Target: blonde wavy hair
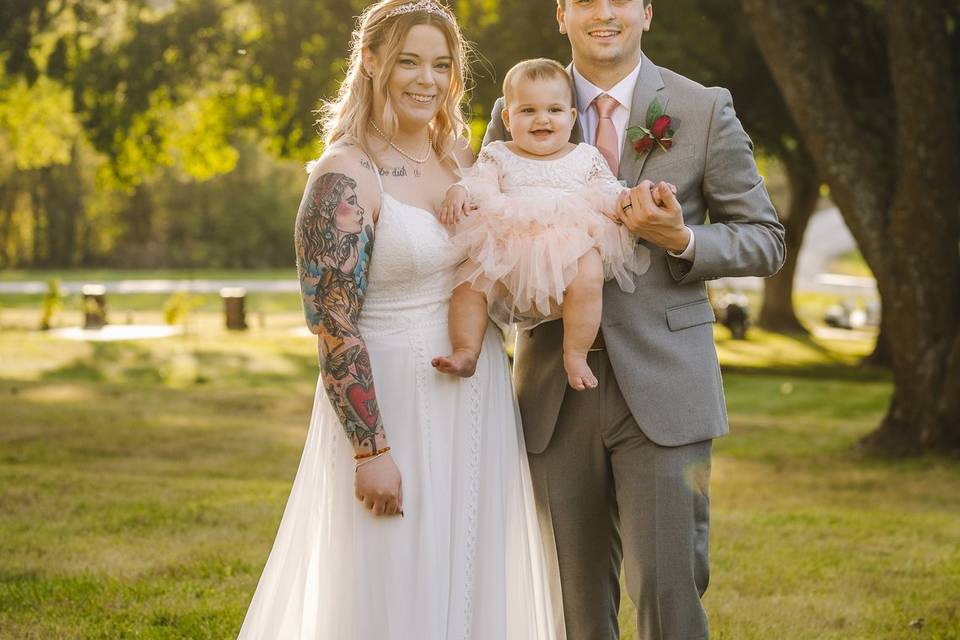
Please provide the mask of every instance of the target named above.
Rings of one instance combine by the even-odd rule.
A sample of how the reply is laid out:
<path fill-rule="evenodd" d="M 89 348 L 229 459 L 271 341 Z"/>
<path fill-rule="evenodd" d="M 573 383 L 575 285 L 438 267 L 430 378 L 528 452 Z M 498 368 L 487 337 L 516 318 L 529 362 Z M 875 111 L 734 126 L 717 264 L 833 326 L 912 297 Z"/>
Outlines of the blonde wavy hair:
<path fill-rule="evenodd" d="M 433 3 L 441 10 L 442 14 L 420 10 L 389 16 L 392 11 L 402 6 L 414 4 L 411 0 L 380 0 L 365 9 L 359 17 L 353 33 L 348 70 L 335 100 L 322 103 L 318 123 L 326 148 L 343 139 L 353 140 L 369 153 L 367 122 L 372 118 L 375 92 L 384 98 L 383 124 L 386 135 L 391 138 L 399 126 L 397 116 L 387 89 L 389 78 L 407 34 L 412 27 L 419 25 L 432 25 L 444 34 L 452 59 L 450 84 L 432 124 L 434 151 L 442 158 L 451 150 L 460 136 L 469 137 L 470 132 L 461 109 L 463 98 L 466 91 L 468 46 L 451 11 L 441 2 Z M 372 78 L 366 75 L 362 63 L 363 50 L 368 50 L 376 55 L 381 63 L 376 75 Z"/>

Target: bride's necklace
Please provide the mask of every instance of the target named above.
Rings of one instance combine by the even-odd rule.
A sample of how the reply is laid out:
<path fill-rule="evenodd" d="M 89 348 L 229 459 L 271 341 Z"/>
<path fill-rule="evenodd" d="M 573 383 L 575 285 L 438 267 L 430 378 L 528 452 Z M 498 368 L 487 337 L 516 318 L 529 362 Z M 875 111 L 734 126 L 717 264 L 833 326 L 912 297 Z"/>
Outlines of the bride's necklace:
<path fill-rule="evenodd" d="M 423 164 L 429 159 L 432 152 L 432 139 L 428 134 L 427 143 L 427 153 L 422 159 L 416 158 L 390 140 L 371 118 L 369 122 L 379 136 L 389 144 L 390 146 L 404 157 L 418 164 Z"/>

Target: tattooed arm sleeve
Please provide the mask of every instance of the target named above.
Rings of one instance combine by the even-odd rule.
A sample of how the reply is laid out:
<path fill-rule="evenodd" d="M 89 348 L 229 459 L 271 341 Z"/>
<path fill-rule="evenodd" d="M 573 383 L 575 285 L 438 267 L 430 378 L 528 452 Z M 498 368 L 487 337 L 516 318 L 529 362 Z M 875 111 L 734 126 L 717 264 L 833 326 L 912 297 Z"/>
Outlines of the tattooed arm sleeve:
<path fill-rule="evenodd" d="M 358 329 L 358 321 L 367 285 L 367 277 L 374 239 L 373 217 L 361 205 L 357 192 L 358 182 L 344 173 L 329 172 L 320 174 L 312 183 L 303 199 L 296 219 L 295 242 L 298 271 L 307 324 L 318 337 L 320 362 L 325 391 L 357 453 L 375 452 L 387 445 L 375 392 L 370 360 L 366 345 Z"/>

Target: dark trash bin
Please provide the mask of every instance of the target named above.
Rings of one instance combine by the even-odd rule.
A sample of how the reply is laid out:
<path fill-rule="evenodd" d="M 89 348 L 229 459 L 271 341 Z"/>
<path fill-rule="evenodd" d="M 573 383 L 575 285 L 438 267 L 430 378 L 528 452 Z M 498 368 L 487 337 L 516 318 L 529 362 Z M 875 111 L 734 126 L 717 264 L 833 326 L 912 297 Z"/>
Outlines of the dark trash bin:
<path fill-rule="evenodd" d="M 88 284 L 83 286 L 81 290 L 83 302 L 84 322 L 83 328 L 86 330 L 97 330 L 103 328 L 107 323 L 107 313 L 105 289 L 103 285 Z"/>
<path fill-rule="evenodd" d="M 238 287 L 225 287 L 220 290 L 220 294 L 224 302 L 224 307 L 226 327 L 229 330 L 245 330 L 249 327 L 246 322 L 245 311 L 245 302 L 246 292 L 244 288 Z"/>

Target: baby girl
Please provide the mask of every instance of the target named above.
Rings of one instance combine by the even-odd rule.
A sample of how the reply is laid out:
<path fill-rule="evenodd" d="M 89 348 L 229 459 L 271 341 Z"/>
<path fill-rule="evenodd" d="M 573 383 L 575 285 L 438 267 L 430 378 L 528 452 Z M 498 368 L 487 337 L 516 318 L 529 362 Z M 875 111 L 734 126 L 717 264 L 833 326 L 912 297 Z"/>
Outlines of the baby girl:
<path fill-rule="evenodd" d="M 450 188 L 437 214 L 445 224 L 457 223 L 451 239 L 468 257 L 459 270 L 449 314 L 452 355 L 434 358 L 432 365 L 443 372 L 464 376 L 473 375 L 489 314 L 502 327 L 516 321 L 519 329 L 529 329 L 544 321 L 563 318 L 563 362 L 570 386 L 578 390 L 596 388 L 597 380 L 587 363 L 587 354 L 600 328 L 603 281 L 614 278 L 623 291 L 634 291 L 633 275 L 643 274 L 649 266 L 650 252 L 617 221 L 617 200 L 623 188 L 596 147 L 568 142 L 577 116 L 571 78 L 559 63 L 541 58 L 518 63 L 505 76 L 503 121 L 513 141 L 490 143 L 482 149 L 475 165 L 463 172 L 462 180 Z"/>

